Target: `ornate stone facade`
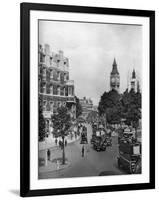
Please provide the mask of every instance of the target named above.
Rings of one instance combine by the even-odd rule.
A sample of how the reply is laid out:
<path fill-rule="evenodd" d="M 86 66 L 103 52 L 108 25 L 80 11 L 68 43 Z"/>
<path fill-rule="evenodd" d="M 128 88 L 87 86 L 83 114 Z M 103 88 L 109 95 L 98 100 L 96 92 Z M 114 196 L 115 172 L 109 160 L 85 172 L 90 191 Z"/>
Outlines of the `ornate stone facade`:
<path fill-rule="evenodd" d="M 50 119 L 52 114 L 56 113 L 58 107 L 63 106 L 67 106 L 69 109 L 70 114 L 72 118 L 75 118 L 76 116 L 75 93 L 74 95 L 74 82 L 73 80 L 69 80 L 69 59 L 64 56 L 63 51 L 59 51 L 59 53 L 55 53 L 50 51 L 50 46 L 46 43 L 45 46 L 39 45 L 38 54 L 39 54 L 38 69 L 39 69 L 38 74 L 39 79 L 38 82 L 39 96 L 41 97 L 43 104 L 43 114 L 45 118 L 46 119 Z"/>
<path fill-rule="evenodd" d="M 117 64 L 115 59 L 114 57 L 114 61 L 112 67 L 113 65 L 112 71 L 110 75 L 110 89 L 112 90 L 113 89 L 117 91 L 118 92 L 119 92 L 120 86 L 120 76 L 117 68 Z"/>

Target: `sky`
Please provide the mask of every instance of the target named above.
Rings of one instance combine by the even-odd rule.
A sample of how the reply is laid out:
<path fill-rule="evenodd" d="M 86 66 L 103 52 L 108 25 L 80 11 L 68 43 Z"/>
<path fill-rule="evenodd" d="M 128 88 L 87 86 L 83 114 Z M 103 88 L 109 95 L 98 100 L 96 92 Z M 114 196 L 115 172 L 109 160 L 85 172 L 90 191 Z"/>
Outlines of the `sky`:
<path fill-rule="evenodd" d="M 69 67 L 70 79 L 75 81 L 75 95 L 79 98 L 83 98 L 84 96 L 93 100 L 94 105 L 98 105 L 99 100 L 101 95 L 106 91 L 110 91 L 110 75 L 114 58 L 116 59 L 117 65 L 118 70 L 120 74 L 120 93 L 126 90 L 128 84 L 128 80 L 133 69 L 137 72 L 137 75 L 140 80 L 142 65 L 142 26 L 131 25 L 111 24 L 85 23 L 73 22 L 51 21 L 39 21 L 39 43 L 43 45 L 45 44 L 49 44 L 52 51 L 56 53 L 60 50 L 64 51 L 64 56 L 69 58 Z"/>

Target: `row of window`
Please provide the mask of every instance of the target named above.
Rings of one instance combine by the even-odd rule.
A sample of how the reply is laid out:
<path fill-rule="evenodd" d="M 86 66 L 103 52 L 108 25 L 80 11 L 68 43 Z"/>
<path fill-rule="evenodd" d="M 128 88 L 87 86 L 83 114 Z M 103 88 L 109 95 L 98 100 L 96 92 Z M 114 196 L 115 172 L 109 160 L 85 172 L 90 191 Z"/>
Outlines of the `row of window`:
<path fill-rule="evenodd" d="M 54 101 L 55 102 L 51 101 L 48 101 L 44 100 L 43 103 L 43 111 L 53 111 L 51 112 L 56 111 L 57 108 L 62 106 L 66 106 L 66 102 Z"/>
<path fill-rule="evenodd" d="M 42 83 L 40 84 L 39 85 L 39 92 L 45 94 L 59 95 L 64 96 L 73 96 L 74 94 L 74 90 L 73 86 L 71 87 L 66 86 L 50 85 L 45 84 L 47 83 Z"/>
<path fill-rule="evenodd" d="M 41 68 L 39 68 L 39 73 L 42 77 L 43 80 L 50 79 L 52 79 L 56 81 L 65 81 L 69 80 L 69 74 L 67 73 L 62 72 L 51 69 Z"/>
<path fill-rule="evenodd" d="M 42 63 L 46 63 L 46 61 L 49 65 L 53 65 L 53 63 L 57 63 L 57 64 L 61 62 L 63 62 L 63 65 L 67 65 L 68 64 L 68 60 L 67 59 L 61 60 L 57 57 L 59 56 L 56 56 L 53 60 L 53 57 L 44 55 L 43 53 L 40 53 L 39 58 L 39 62 Z"/>

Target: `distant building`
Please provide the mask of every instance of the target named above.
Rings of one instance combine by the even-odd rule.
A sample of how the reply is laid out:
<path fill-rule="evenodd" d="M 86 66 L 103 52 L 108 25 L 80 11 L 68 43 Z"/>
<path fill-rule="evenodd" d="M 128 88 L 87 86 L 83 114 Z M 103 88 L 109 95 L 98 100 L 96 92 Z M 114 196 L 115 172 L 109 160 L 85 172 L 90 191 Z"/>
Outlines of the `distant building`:
<path fill-rule="evenodd" d="M 98 111 L 98 106 L 93 105 L 92 110 L 93 111 L 99 112 Z"/>
<path fill-rule="evenodd" d="M 74 82 L 73 80 L 69 80 L 69 59 L 64 56 L 63 51 L 59 51 L 58 53 L 54 53 L 50 51 L 50 46 L 46 43 L 45 46 L 39 45 L 38 53 L 39 55 L 38 68 L 38 72 L 39 82 L 38 80 L 39 88 L 39 97 L 41 97 L 42 101 L 43 109 L 43 113 L 44 117 L 49 124 L 49 120 L 54 113 L 56 113 L 58 107 L 63 106 L 67 106 L 69 109 L 70 114 L 72 118 L 75 118 L 76 116 L 75 93 L 74 95 Z"/>
<path fill-rule="evenodd" d="M 93 107 L 93 103 L 91 99 L 89 98 L 83 97 L 83 99 L 80 99 L 80 103 L 82 108 L 82 117 L 86 119 L 86 118 L 90 112 L 94 109 Z"/>
<path fill-rule="evenodd" d="M 137 78 L 135 70 L 134 69 L 130 78 L 128 87 L 128 91 L 133 90 L 135 91 L 133 92 L 137 92 L 139 89 L 139 82 Z"/>
<path fill-rule="evenodd" d="M 110 89 L 112 90 L 113 89 L 117 91 L 118 92 L 119 92 L 120 86 L 120 76 L 117 68 L 117 64 L 115 58 L 114 59 L 112 67 L 112 71 L 110 75 Z"/>

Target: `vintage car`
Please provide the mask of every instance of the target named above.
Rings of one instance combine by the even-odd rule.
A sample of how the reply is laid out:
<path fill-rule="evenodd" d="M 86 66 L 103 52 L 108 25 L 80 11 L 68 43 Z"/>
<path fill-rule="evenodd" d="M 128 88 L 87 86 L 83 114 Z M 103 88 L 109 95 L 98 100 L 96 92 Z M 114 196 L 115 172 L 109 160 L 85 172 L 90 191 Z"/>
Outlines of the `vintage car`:
<path fill-rule="evenodd" d="M 110 136 L 108 135 L 106 135 L 106 140 L 107 146 L 112 146 L 112 140 Z"/>
<path fill-rule="evenodd" d="M 87 134 L 87 128 L 85 127 L 83 127 L 83 130 L 81 134 L 81 140 L 80 144 L 87 144 L 88 143 Z"/>
<path fill-rule="evenodd" d="M 106 137 L 96 137 L 96 138 L 93 144 L 93 148 L 97 151 L 105 151 L 106 150 L 107 144 Z"/>

